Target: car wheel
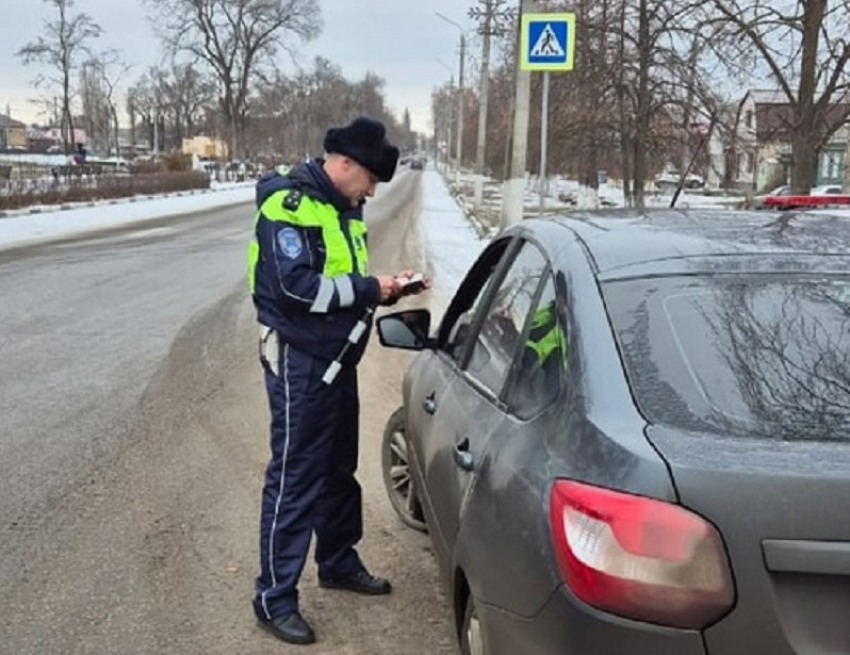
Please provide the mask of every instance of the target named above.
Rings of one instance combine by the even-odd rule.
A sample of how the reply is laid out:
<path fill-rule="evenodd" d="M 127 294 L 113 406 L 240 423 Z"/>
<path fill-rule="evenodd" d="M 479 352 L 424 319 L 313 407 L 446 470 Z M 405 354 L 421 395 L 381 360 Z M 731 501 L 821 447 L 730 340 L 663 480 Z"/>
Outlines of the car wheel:
<path fill-rule="evenodd" d="M 392 414 L 386 423 L 382 443 L 382 466 L 384 483 L 391 505 L 405 525 L 423 532 L 427 531 L 421 504 L 414 485 L 410 470 L 409 449 L 406 433 L 406 414 L 403 406 Z"/>
<path fill-rule="evenodd" d="M 487 655 L 488 651 L 483 638 L 480 621 L 476 609 L 474 598 L 470 595 L 467 601 L 460 635 L 461 645 L 461 655 Z"/>

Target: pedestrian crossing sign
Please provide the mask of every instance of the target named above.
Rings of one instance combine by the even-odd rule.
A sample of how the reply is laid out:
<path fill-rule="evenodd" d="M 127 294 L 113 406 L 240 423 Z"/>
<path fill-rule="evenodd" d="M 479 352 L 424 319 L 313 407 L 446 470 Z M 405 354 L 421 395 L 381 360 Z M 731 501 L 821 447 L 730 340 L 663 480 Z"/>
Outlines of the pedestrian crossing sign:
<path fill-rule="evenodd" d="M 521 34 L 521 69 L 531 71 L 568 71 L 573 69 L 575 41 L 575 13 L 535 13 L 522 15 Z"/>

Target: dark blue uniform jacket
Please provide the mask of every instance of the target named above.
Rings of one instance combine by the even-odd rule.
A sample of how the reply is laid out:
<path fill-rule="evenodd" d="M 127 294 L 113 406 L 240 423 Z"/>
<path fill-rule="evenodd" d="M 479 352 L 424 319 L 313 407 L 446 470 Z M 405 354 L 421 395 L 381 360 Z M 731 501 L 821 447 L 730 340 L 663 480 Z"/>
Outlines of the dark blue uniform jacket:
<path fill-rule="evenodd" d="M 366 247 L 366 230 L 361 206 L 356 207 L 336 189 L 324 171 L 320 159 L 296 165 L 285 175 L 270 173 L 258 180 L 256 197 L 258 210 L 255 227 L 255 238 L 249 249 L 249 285 L 260 323 L 277 331 L 282 342 L 315 357 L 329 362 L 339 355 L 353 327 L 379 299 L 379 285 L 376 278 L 368 276 L 368 257 Z M 355 346 L 351 347 L 342 363 L 352 365 L 359 361 L 368 340 L 368 330 Z"/>

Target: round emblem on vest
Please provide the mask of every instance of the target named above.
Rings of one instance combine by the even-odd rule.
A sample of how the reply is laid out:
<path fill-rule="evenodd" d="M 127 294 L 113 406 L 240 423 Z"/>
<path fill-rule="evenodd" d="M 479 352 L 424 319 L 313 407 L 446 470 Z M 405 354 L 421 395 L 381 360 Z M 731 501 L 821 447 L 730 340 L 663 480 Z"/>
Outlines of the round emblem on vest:
<path fill-rule="evenodd" d="M 283 255 L 290 259 L 294 259 L 301 255 L 303 251 L 303 245 L 301 237 L 296 229 L 288 227 L 279 231 L 277 236 L 278 244 Z"/>

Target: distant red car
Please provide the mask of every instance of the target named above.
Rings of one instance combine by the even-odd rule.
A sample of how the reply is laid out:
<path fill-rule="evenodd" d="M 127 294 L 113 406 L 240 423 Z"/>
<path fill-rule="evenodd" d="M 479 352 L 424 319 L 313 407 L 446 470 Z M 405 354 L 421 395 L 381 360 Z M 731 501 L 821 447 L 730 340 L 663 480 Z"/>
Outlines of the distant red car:
<path fill-rule="evenodd" d="M 784 210 L 794 208 L 821 207 L 825 206 L 850 204 L 850 195 L 844 194 L 841 185 L 822 185 L 813 187 L 808 195 L 795 195 L 790 185 L 783 185 L 766 194 L 754 198 L 753 209 L 771 209 Z"/>

